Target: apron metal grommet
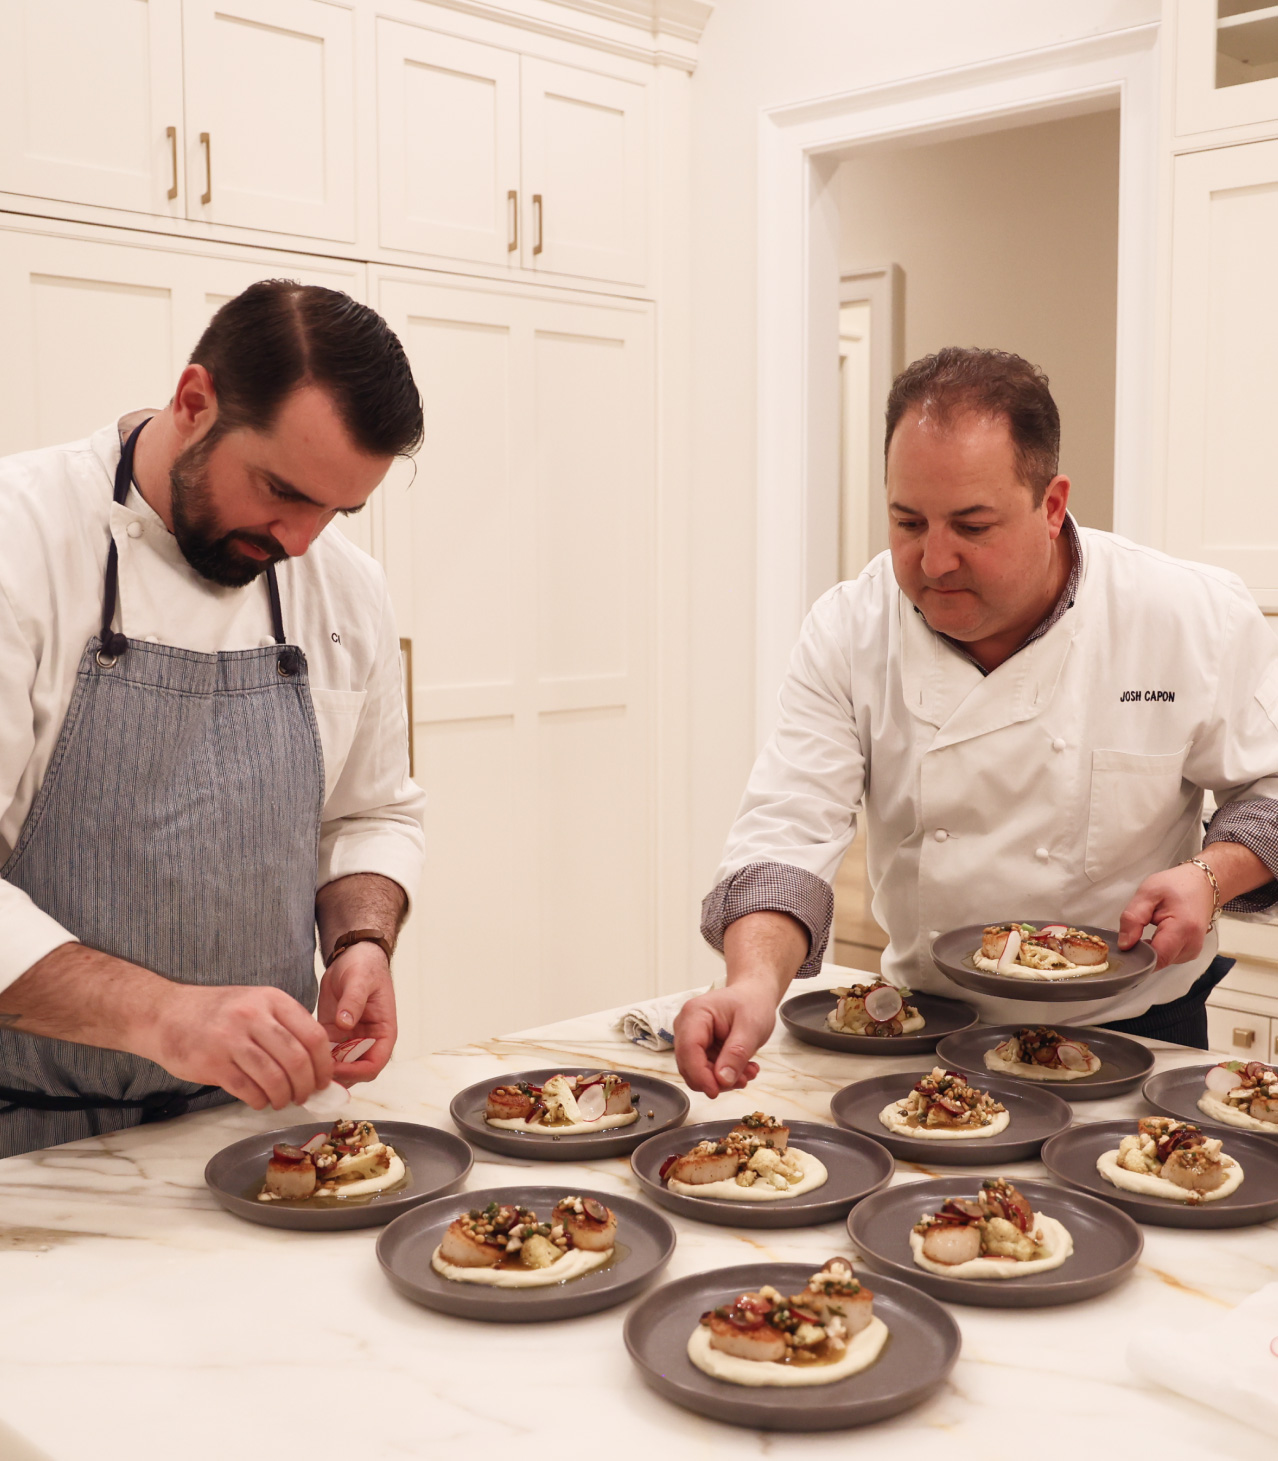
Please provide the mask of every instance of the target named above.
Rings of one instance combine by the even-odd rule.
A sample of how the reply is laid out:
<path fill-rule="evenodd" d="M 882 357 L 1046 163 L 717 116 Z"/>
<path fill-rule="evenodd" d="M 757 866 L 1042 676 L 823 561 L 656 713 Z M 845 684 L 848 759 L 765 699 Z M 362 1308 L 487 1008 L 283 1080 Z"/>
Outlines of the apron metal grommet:
<path fill-rule="evenodd" d="M 286 677 L 291 677 L 297 674 L 300 668 L 299 657 L 293 649 L 285 649 L 279 655 L 277 661 L 277 670 L 280 675 Z"/>
<path fill-rule="evenodd" d="M 96 655 L 96 662 L 100 668 L 108 669 L 114 667 L 117 662 L 117 656 L 104 654 L 101 650 Z"/>

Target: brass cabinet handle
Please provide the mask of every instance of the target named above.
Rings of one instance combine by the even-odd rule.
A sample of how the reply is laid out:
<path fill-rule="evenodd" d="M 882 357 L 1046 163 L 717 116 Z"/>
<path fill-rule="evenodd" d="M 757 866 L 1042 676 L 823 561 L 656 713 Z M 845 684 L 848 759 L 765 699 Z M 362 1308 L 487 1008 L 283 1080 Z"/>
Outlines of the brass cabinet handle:
<path fill-rule="evenodd" d="M 202 204 L 207 205 L 211 203 L 212 195 L 211 170 L 211 141 L 209 132 L 200 132 L 199 140 L 205 152 L 206 174 L 206 190 L 201 196 L 200 200 Z"/>
<path fill-rule="evenodd" d="M 172 176 L 172 183 L 167 192 L 166 196 L 168 200 L 175 200 L 178 195 L 178 165 L 177 128 L 169 125 L 166 129 L 166 137 L 170 145 Z"/>
<path fill-rule="evenodd" d="M 1255 1042 L 1255 1031 L 1239 1027 L 1232 1031 L 1232 1043 L 1242 1049 L 1250 1049 Z"/>
<path fill-rule="evenodd" d="M 508 244 L 508 252 L 515 252 L 518 247 L 519 216 L 518 209 L 518 194 L 516 190 L 509 190 L 507 196 L 510 225 Z"/>
<path fill-rule="evenodd" d="M 532 253 L 538 256 L 543 250 L 543 200 L 541 194 L 533 194 L 533 201 L 536 223 L 535 241 Z"/>
<path fill-rule="evenodd" d="M 411 637 L 400 637 L 399 644 L 404 672 L 408 737 L 408 748 L 410 777 L 414 775 L 414 731 L 412 643 Z"/>

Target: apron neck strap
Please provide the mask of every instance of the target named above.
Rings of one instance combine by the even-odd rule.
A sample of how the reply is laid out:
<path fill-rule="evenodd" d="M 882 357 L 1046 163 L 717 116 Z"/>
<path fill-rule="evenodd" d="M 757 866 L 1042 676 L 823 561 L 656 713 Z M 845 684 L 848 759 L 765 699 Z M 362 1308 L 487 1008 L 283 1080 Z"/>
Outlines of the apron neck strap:
<path fill-rule="evenodd" d="M 99 655 L 115 659 L 128 650 L 128 638 L 112 628 L 118 594 L 118 551 L 113 536 L 109 548 L 106 570 Z M 133 478 L 133 462 L 136 443 L 146 421 L 134 428 L 123 447 L 115 475 L 113 501 L 121 505 L 125 504 Z M 275 566 L 273 562 L 266 571 L 273 635 L 276 643 L 282 646 L 286 644 L 282 615 L 282 609 Z M 280 659 L 281 673 L 287 676 L 295 675 L 300 667 L 295 650 L 285 649 Z"/>
<path fill-rule="evenodd" d="M 126 652 L 128 645 L 127 637 L 113 630 L 112 626 L 118 593 L 118 551 L 113 536 L 110 542 L 106 569 L 99 655 L 114 659 Z M 126 500 L 132 480 L 134 451 L 138 436 L 146 423 L 142 421 L 132 432 L 123 446 L 115 475 L 113 501 L 122 505 Z"/>

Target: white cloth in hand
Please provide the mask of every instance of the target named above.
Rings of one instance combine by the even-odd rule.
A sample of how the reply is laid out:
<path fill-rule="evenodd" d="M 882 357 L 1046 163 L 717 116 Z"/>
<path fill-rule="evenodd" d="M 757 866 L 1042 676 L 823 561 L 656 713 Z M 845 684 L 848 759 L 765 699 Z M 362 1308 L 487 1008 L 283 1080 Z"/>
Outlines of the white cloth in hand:
<path fill-rule="evenodd" d="M 1278 1281 L 1261 1288 L 1228 1313 L 1180 1331 L 1163 1328 L 1139 1333 L 1129 1346 L 1128 1363 L 1137 1375 L 1191 1399 L 1208 1404 L 1278 1440 Z"/>

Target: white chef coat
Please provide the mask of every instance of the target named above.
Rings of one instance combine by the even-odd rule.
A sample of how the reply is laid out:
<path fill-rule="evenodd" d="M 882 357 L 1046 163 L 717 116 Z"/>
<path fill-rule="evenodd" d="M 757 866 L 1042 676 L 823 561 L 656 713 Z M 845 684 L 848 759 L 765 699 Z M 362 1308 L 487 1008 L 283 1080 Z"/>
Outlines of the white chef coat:
<path fill-rule="evenodd" d="M 989 1023 L 1100 1022 L 1132 1016 L 1184 994 L 1216 953 L 1214 934 L 1197 960 L 1171 966 L 1123 995 L 1063 1005 L 993 999 L 957 989 L 929 960 L 929 943 L 943 930 L 1013 918 L 1117 928 L 1121 912 L 1143 878 L 1193 855 L 1201 845 L 1204 788 L 1220 803 L 1278 794 L 1278 644 L 1240 579 L 1219 569 L 1175 559 L 1108 533 L 1079 528 L 1083 565 L 1075 605 L 1042 635 L 987 675 L 932 630 L 899 589 L 887 552 L 816 602 L 804 625 L 780 694 L 780 723 L 757 759 L 716 880 L 756 862 L 790 864 L 832 882 L 862 809 L 869 826 L 868 863 L 875 917 L 890 935 L 883 974 L 914 989 L 967 999 Z"/>
<path fill-rule="evenodd" d="M 100 628 L 106 558 L 113 539 L 120 555 L 116 629 L 129 636 L 204 653 L 241 650 L 274 644 L 265 578 L 239 589 L 213 585 L 188 565 L 171 533 L 134 488 L 124 504 L 112 503 L 114 475 L 122 446 L 114 423 L 80 442 L 0 459 L 0 759 L 0 864 L 8 859 L 43 781 L 71 700 L 76 671 L 87 642 Z M 277 565 L 286 638 L 304 651 L 323 754 L 325 787 L 319 855 L 319 884 L 354 873 L 379 873 L 412 893 L 424 862 L 424 794 L 409 777 L 400 652 L 387 585 L 381 568 L 331 524 L 304 555 Z M 72 935 L 8 881 L 0 881 L 0 989 Z"/>

